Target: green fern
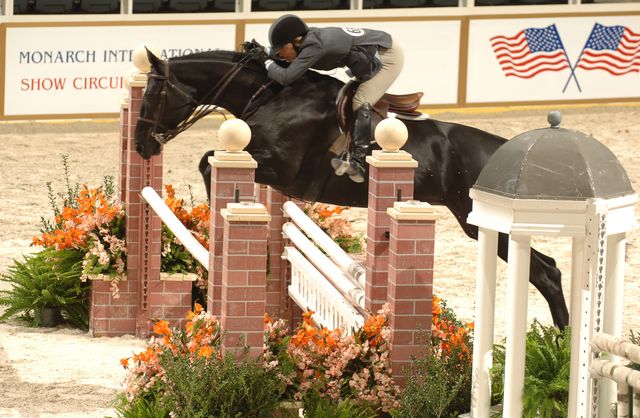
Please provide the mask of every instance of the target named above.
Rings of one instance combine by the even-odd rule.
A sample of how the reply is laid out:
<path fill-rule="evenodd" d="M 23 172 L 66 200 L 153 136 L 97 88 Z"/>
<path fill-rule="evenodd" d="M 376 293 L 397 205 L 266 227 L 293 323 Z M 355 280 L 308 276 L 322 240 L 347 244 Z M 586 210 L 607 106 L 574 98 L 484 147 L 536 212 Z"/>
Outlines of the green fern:
<path fill-rule="evenodd" d="M 6 310 L 0 317 L 0 322 L 13 317 L 17 317 L 32 326 L 39 326 L 42 307 L 60 307 L 64 317 L 73 325 L 84 329 L 88 329 L 88 295 L 89 283 L 81 282 L 80 277 L 82 270 L 82 254 L 74 250 L 67 250 L 59 251 L 50 248 L 33 255 L 26 256 L 22 262 L 15 260 L 13 266 L 9 267 L 8 273 L 0 275 L 0 280 L 12 286 L 7 290 L 0 290 L 0 306 L 7 306 Z"/>
<path fill-rule="evenodd" d="M 524 391 L 523 396 L 524 416 L 546 418 L 567 417 L 567 412 L 570 364 L 570 330 L 568 326 L 563 333 L 551 326 L 546 328 L 537 321 L 534 321 L 527 335 Z M 503 346 L 495 346 L 494 351 L 494 364 L 492 371 L 494 402 L 501 400 L 503 393 L 503 382 L 505 363 L 505 351 Z"/>
<path fill-rule="evenodd" d="M 321 397 L 317 392 L 309 392 L 304 399 L 304 416 L 308 418 L 375 418 L 377 415 L 373 408 L 365 404 L 360 403 L 348 398 L 343 400 L 338 401 Z"/>

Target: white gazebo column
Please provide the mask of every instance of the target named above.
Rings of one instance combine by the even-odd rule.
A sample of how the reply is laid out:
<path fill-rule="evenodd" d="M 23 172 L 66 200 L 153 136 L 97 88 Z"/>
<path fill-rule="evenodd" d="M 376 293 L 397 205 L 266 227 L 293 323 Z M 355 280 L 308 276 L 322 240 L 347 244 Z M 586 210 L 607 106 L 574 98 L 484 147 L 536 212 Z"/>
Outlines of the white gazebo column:
<path fill-rule="evenodd" d="M 621 325 L 623 302 L 624 262 L 625 257 L 626 233 L 618 233 L 607 237 L 604 300 L 604 307 L 602 328 L 601 332 L 618 337 L 620 337 L 622 332 Z M 610 413 L 610 405 L 617 400 L 617 385 L 614 381 L 607 379 L 602 379 L 599 381 L 598 394 L 598 410 L 599 416 L 603 417 Z M 615 362 L 619 362 L 619 358 L 604 352 L 601 357 Z"/>
<path fill-rule="evenodd" d="M 512 232 L 510 236 L 507 277 L 507 295 L 508 299 L 506 325 L 506 349 L 503 417 L 521 417 L 523 410 L 523 402 L 522 398 L 524 385 L 527 319 L 529 271 L 530 267 L 531 236 Z"/>
<path fill-rule="evenodd" d="M 476 418 L 489 418 L 490 414 L 491 389 L 490 370 L 492 366 L 493 350 L 496 279 L 498 232 L 479 226 L 478 237 L 478 252 L 476 286 L 473 352 L 473 360 L 471 406 L 471 417 Z"/>
<path fill-rule="evenodd" d="M 585 235 L 572 237 L 572 263 L 570 297 L 570 312 L 571 346 L 568 413 L 568 417 L 578 417 L 578 411 L 584 411 L 587 396 L 578 390 L 585 385 L 584 381 L 589 378 L 587 368 L 580 368 L 581 364 L 587 361 L 587 351 L 581 351 L 581 338 L 582 328 L 588 326 L 588 315 L 585 315 L 584 309 L 589 306 L 590 291 L 588 284 L 588 279 L 585 275 Z"/>
<path fill-rule="evenodd" d="M 626 233 L 618 233 L 607 237 L 606 268 L 604 309 L 603 332 L 619 337 L 622 331 L 621 322 L 622 318 L 623 302 L 624 273 L 625 257 Z"/>

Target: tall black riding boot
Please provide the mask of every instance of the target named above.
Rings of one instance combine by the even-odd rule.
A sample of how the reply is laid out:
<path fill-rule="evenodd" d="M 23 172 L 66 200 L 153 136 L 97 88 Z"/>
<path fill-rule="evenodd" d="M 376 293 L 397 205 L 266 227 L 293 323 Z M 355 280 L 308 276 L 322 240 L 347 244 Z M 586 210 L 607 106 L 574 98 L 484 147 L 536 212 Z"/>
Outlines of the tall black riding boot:
<path fill-rule="evenodd" d="M 351 180 L 357 183 L 361 183 L 365 181 L 365 158 L 368 152 L 372 137 L 371 110 L 371 106 L 368 102 L 359 107 L 355 113 L 354 124 L 352 132 L 352 139 L 350 149 L 350 166 L 346 172 L 350 177 Z"/>
<path fill-rule="evenodd" d="M 349 144 L 349 150 L 341 153 L 338 157 L 332 159 L 331 164 L 334 169 L 336 175 L 348 174 L 352 181 L 359 183 L 364 182 L 365 178 L 365 171 L 364 167 L 365 160 L 372 137 L 371 126 L 371 107 L 369 103 L 365 103 L 361 107 L 354 111 L 353 124 L 351 131 L 351 140 Z"/>

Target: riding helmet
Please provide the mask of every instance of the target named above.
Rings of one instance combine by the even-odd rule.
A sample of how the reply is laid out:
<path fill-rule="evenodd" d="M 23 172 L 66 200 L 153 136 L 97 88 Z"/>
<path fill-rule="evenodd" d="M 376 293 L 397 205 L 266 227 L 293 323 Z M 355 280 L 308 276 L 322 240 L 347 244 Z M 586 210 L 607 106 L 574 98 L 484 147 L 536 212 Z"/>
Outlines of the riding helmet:
<path fill-rule="evenodd" d="M 284 45 L 293 41 L 297 36 L 304 35 L 308 30 L 308 26 L 302 19 L 295 15 L 291 14 L 286 14 L 275 20 L 271 26 L 269 32 L 269 39 L 272 50 L 278 50 Z"/>

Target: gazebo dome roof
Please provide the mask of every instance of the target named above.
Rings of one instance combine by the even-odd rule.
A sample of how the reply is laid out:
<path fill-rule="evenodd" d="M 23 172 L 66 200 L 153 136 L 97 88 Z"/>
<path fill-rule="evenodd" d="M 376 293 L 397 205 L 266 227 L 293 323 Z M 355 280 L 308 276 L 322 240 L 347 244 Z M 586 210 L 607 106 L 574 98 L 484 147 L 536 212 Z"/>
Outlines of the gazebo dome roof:
<path fill-rule="evenodd" d="M 473 188 L 482 191 L 516 199 L 581 200 L 592 198 L 600 198 L 607 199 L 634 194 L 629 178 L 616 156 L 604 145 L 592 137 L 579 132 L 558 127 L 563 116 L 558 112 L 550 112 L 548 118 L 551 127 L 529 131 L 518 135 L 500 147 L 489 160 L 480 174 Z"/>

